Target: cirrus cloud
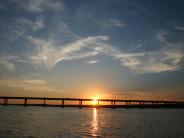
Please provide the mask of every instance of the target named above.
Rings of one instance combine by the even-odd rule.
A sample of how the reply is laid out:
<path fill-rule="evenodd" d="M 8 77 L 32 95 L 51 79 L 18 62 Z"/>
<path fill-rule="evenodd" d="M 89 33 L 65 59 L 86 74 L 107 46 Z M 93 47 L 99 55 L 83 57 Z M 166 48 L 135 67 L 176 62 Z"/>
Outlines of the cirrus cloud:
<path fill-rule="evenodd" d="M 182 62 L 184 56 L 183 55 L 179 48 L 175 48 L 171 47 L 163 48 L 157 51 L 147 52 L 141 51 L 143 52 L 126 52 L 122 51 L 107 43 L 110 37 L 106 36 L 91 36 L 86 38 L 82 38 L 73 42 L 61 46 L 58 44 L 53 40 L 49 40 L 49 41 L 28 36 L 27 38 L 32 44 L 36 45 L 36 51 L 32 55 L 28 55 L 29 59 L 31 60 L 33 64 L 38 65 L 45 65 L 49 68 L 53 68 L 59 62 L 67 60 L 67 61 L 85 58 L 88 57 L 92 57 L 98 55 L 104 55 L 112 57 L 113 60 L 115 60 L 119 61 L 121 65 L 139 73 L 157 73 L 165 71 L 173 71 L 181 69 L 180 63 Z M 95 62 L 91 62 L 89 63 L 93 63 Z M 163 37 L 162 40 L 163 42 Z"/>
<path fill-rule="evenodd" d="M 56 0 L 52 1 L 48 0 L 25 0 L 21 2 L 17 0 L 13 0 L 13 2 L 15 2 L 18 8 L 19 8 L 25 11 L 33 13 L 40 13 L 47 10 L 63 10 L 64 8 L 64 4 L 60 1 Z"/>

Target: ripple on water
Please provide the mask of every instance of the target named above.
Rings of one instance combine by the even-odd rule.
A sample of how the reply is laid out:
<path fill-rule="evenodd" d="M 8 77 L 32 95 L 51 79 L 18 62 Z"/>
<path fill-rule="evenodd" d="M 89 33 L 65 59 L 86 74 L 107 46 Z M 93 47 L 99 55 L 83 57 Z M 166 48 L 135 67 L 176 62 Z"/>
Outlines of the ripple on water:
<path fill-rule="evenodd" d="M 114 110 L 108 109 L 88 109 L 68 108 L 60 109 L 62 108 L 57 108 L 29 107 L 14 107 L 10 106 L 6 107 L 2 106 L 0 108 L 1 111 L 0 116 L 0 138 L 37 138 L 53 138 L 67 137 L 71 138 L 76 137 L 112 137 L 119 138 L 117 137 L 132 138 L 143 138 L 147 137 L 156 138 L 176 138 L 184 138 L 184 126 L 183 128 L 184 120 L 184 110 L 166 109 L 134 109 L 130 110 L 124 109 L 118 109 Z"/>

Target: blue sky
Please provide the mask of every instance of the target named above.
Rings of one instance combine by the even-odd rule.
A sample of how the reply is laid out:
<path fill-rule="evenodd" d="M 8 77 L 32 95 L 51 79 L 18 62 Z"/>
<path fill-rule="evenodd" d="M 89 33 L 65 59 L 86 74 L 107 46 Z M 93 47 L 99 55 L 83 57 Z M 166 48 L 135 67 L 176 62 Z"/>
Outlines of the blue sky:
<path fill-rule="evenodd" d="M 86 0 L 21 0 L 0 0 L 0 95 L 40 96 L 91 97 L 97 96 L 102 97 L 149 99 L 184 99 L 183 87 L 184 77 L 184 21 L 183 17 L 184 9 L 182 0 L 171 1 L 173 0 L 144 0 L 140 1 L 132 0 L 92 0 L 94 1 Z"/>

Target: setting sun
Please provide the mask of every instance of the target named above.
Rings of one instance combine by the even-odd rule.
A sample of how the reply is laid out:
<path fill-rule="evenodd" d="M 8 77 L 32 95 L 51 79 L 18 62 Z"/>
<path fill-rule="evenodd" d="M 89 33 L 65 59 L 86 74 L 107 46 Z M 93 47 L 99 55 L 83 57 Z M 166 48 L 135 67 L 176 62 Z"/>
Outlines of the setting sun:
<path fill-rule="evenodd" d="M 93 105 L 97 105 L 97 101 L 98 103 L 97 99 L 93 99 L 92 103 Z"/>
<path fill-rule="evenodd" d="M 98 101 L 99 97 L 92 97 L 93 101 L 92 99 L 92 105 L 98 105 Z"/>

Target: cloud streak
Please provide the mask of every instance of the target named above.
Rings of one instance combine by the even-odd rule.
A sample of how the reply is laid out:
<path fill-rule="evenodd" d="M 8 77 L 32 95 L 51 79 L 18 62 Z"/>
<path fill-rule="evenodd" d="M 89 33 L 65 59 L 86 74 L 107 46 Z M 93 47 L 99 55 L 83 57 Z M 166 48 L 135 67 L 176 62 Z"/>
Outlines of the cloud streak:
<path fill-rule="evenodd" d="M 89 61 L 86 63 L 93 64 L 100 62 L 97 60 L 91 60 L 93 61 Z"/>
<path fill-rule="evenodd" d="M 67 61 L 85 58 L 88 57 L 92 57 L 98 55 L 104 55 L 112 57 L 113 60 L 115 60 L 119 61 L 122 66 L 127 67 L 131 70 L 141 73 L 157 73 L 165 71 L 172 71 L 179 70 L 180 68 L 180 64 L 182 61 L 183 57 L 183 53 L 178 49 L 169 47 L 160 49 L 161 50 L 150 52 L 136 52 L 138 53 L 132 52 L 134 53 L 128 52 L 124 52 L 107 43 L 110 37 L 106 36 L 91 36 L 89 37 L 80 39 L 62 46 L 59 45 L 53 40 L 46 41 L 46 40 L 36 38 L 32 37 L 27 37 L 30 42 L 35 45 L 37 49 L 33 55 L 28 55 L 28 56 L 32 63 L 39 66 L 44 64 L 45 65 L 49 68 L 53 68 L 56 64 L 62 61 Z M 163 36 L 160 36 L 156 39 L 160 39 L 158 40 L 164 42 L 166 41 Z M 91 61 L 93 62 L 89 62 L 89 64 L 96 63 L 96 62 Z"/>
<path fill-rule="evenodd" d="M 174 26 L 175 29 L 180 31 L 184 31 L 184 26 Z"/>
<path fill-rule="evenodd" d="M 93 36 L 85 38 L 84 38 L 65 45 L 63 46 L 59 46 L 52 41 L 53 40 L 47 41 L 31 37 L 28 37 L 29 41 L 35 45 L 36 45 L 36 49 L 37 49 L 34 55 L 30 55 L 28 56 L 30 60 L 31 60 L 33 64 L 40 65 L 44 64 L 48 67 L 50 68 L 54 67 L 57 63 L 66 60 L 73 60 L 80 59 L 88 57 L 92 57 L 100 54 L 103 55 L 110 56 L 114 59 L 120 61 L 122 65 L 129 67 L 133 67 L 137 64 L 139 63 L 137 57 L 143 56 L 143 53 L 126 53 L 122 52 L 108 44 L 104 42 L 109 40 L 107 39 L 110 39 L 106 36 Z"/>
<path fill-rule="evenodd" d="M 115 19 L 107 19 L 109 20 L 99 21 L 98 24 L 100 24 L 103 30 L 106 30 L 120 28 L 125 27 L 125 24 L 120 21 L 121 20 Z"/>
<path fill-rule="evenodd" d="M 51 68 L 57 64 L 59 62 L 65 60 L 72 60 L 79 59 L 87 57 L 94 56 L 98 54 L 98 51 L 93 48 L 95 47 L 93 46 L 98 45 L 97 41 L 102 41 L 108 39 L 106 36 L 102 36 L 90 37 L 78 40 L 71 43 L 67 44 L 63 46 L 59 46 L 52 40 L 47 41 L 42 39 L 39 39 L 27 36 L 28 39 L 32 44 L 36 45 L 36 51 L 34 55 L 30 55 L 28 56 L 33 63 L 37 65 L 40 65 L 40 63 L 44 63 L 47 67 Z M 86 50 L 83 50 L 84 49 Z"/>
<path fill-rule="evenodd" d="M 16 65 L 14 61 L 16 61 L 21 60 L 17 57 L 19 56 L 17 56 L 6 54 L 0 54 L 0 70 L 1 76 L 0 77 L 8 74 L 14 73 L 16 70 Z"/>
<path fill-rule="evenodd" d="M 0 85 L 2 86 L 11 87 L 9 88 L 14 88 L 15 90 L 18 89 L 29 91 L 38 92 L 57 92 L 57 90 L 49 86 L 48 82 L 44 80 L 38 79 L 32 79 L 23 77 L 19 77 L 16 79 L 17 78 L 12 79 L 14 78 L 8 79 L 9 78 L 5 79 L 0 79 Z"/>
<path fill-rule="evenodd" d="M 26 30 L 30 29 L 34 31 L 40 30 L 41 29 L 45 27 L 45 25 L 43 20 L 44 19 L 40 17 L 36 18 L 37 19 L 33 21 L 22 17 L 17 18 L 15 19 L 16 25 L 17 28 L 18 26 L 21 30 L 22 27 L 22 30 Z"/>
<path fill-rule="evenodd" d="M 60 1 L 55 1 L 57 0 L 52 1 L 48 0 L 33 0 L 25 1 L 21 2 L 17 0 L 14 0 L 14 1 L 18 7 L 19 8 L 25 11 L 33 13 L 39 13 L 43 12 L 47 10 L 63 10 L 64 8 L 64 4 Z"/>
<path fill-rule="evenodd" d="M 161 48 L 155 51 L 128 52 L 119 49 L 113 46 L 108 43 L 109 37 L 107 36 L 91 36 L 84 38 L 77 37 L 79 38 L 73 42 L 67 43 L 62 45 L 52 38 L 46 39 L 38 38 L 24 34 L 21 35 L 32 45 L 33 45 L 32 50 L 27 53 L 25 53 L 23 57 L 19 56 L 15 60 L 19 61 L 23 61 L 27 63 L 31 63 L 35 68 L 42 67 L 46 67 L 50 69 L 54 68 L 54 66 L 60 62 L 64 61 L 68 61 L 86 58 L 89 57 L 93 57 L 99 55 L 110 56 L 113 60 L 117 61 L 124 67 L 126 67 L 133 71 L 140 73 L 157 73 L 167 71 L 175 71 L 181 69 L 181 64 L 183 60 L 184 56 L 182 51 L 184 51 L 179 47 L 173 47 L 173 45 L 167 41 L 167 37 L 168 33 L 165 31 L 160 31 L 155 37 L 158 41 L 167 46 L 168 47 Z M 15 69 L 15 67 L 11 59 L 5 60 L 1 58 L 0 66 L 2 66 L 5 70 L 9 71 Z M 89 61 L 88 64 L 93 64 L 99 62 L 98 61 Z"/>
<path fill-rule="evenodd" d="M 11 72 L 15 69 L 15 65 L 6 59 L 5 59 L 1 57 L 0 60 L 0 69 L 1 67 L 0 71 Z"/>

